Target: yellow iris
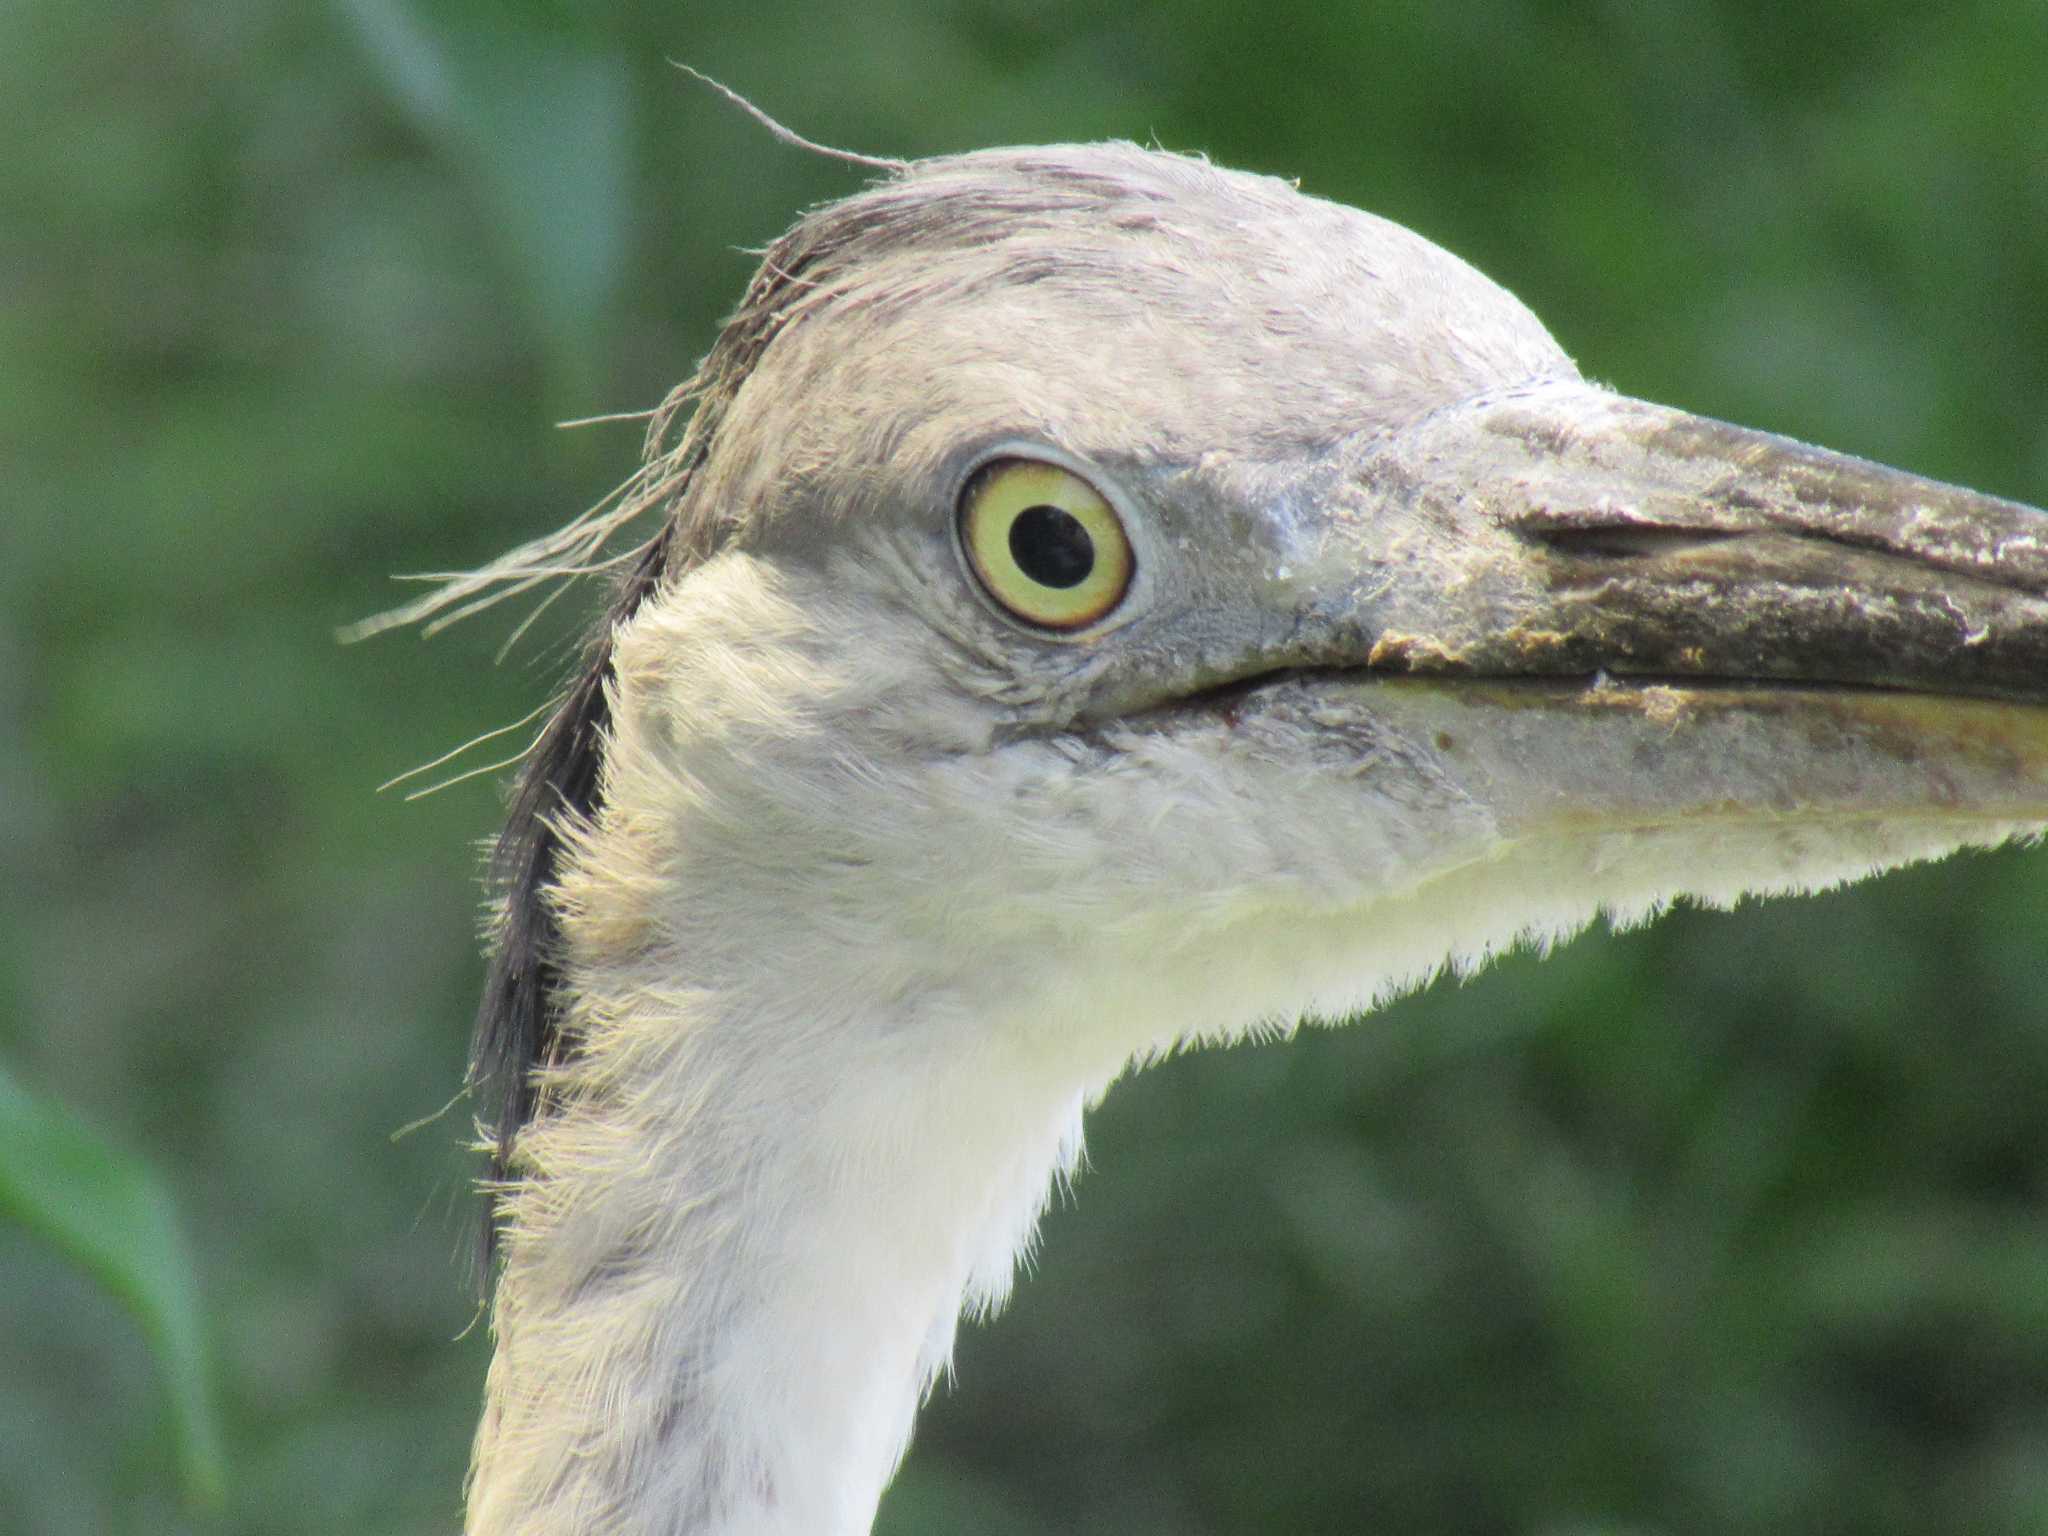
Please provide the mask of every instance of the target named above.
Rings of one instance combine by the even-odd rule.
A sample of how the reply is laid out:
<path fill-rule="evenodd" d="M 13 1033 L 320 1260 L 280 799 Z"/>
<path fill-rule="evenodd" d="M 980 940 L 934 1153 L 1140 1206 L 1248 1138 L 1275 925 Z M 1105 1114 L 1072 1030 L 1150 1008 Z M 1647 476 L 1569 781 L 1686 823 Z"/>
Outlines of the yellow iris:
<path fill-rule="evenodd" d="M 962 498 L 961 537 L 973 571 L 993 599 L 1022 622 L 1053 630 L 1074 630 L 1093 624 L 1111 612 L 1129 589 L 1134 563 L 1131 547 L 1115 510 L 1091 484 L 1069 471 L 1041 460 L 1005 459 L 986 465 L 970 482 Z"/>

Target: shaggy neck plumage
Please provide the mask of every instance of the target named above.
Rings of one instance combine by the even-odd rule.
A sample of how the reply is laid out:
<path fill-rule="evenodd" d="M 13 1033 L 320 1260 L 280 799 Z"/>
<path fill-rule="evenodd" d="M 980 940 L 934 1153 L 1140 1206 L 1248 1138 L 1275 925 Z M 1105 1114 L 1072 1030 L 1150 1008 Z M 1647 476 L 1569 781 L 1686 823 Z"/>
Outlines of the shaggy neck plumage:
<path fill-rule="evenodd" d="M 810 1020 L 760 1035 L 737 1029 L 733 1000 L 675 992 L 662 998 L 613 994 L 598 982 L 589 1047 L 557 1084 L 560 1106 L 523 1135 L 493 1319 L 498 1342 L 472 1482 L 472 1536 L 591 1531 L 715 1535 L 864 1532 L 906 1442 L 919 1397 L 948 1355 L 963 1298 L 999 1292 L 1040 1208 L 1050 1175 L 1075 1154 L 1080 1104 L 1071 1090 L 1016 1094 L 1021 1065 L 981 1048 L 911 1065 L 872 1045 L 891 1031 L 851 1017 L 829 1021 L 826 1032 L 867 1046 L 820 1071 L 814 1058 L 799 1072 L 741 1042 L 811 1033 Z M 1003 1084 L 1001 1103 L 973 1086 Z"/>
<path fill-rule="evenodd" d="M 874 851 L 845 841 L 889 835 L 816 791 L 821 772 L 756 748 L 800 751 L 811 732 L 787 730 L 793 703 L 890 682 L 870 663 L 842 677 L 812 641 L 805 606 L 777 600 L 748 561 L 726 561 L 694 576 L 688 616 L 652 609 L 618 634 L 598 815 L 560 825 L 561 865 L 546 896 L 559 931 L 559 1036 L 573 1046 L 537 1074 L 533 1117 L 517 1132 L 500 1209 L 502 1263 L 492 1317 L 497 1344 L 471 1480 L 471 1536 L 605 1531 L 620 1536 L 836 1536 L 867 1531 L 922 1394 L 947 1359 L 960 1309 L 999 1301 L 1055 1176 L 1077 1156 L 1081 1103 L 1121 1059 L 1046 1052 L 1012 1030 L 980 1028 L 929 952 L 877 944 L 887 919 L 909 922 L 917 879 L 899 893 L 871 872 Z M 733 666 L 735 647 L 772 646 L 782 664 L 766 671 Z M 847 739 L 843 721 L 817 728 L 820 744 Z"/>

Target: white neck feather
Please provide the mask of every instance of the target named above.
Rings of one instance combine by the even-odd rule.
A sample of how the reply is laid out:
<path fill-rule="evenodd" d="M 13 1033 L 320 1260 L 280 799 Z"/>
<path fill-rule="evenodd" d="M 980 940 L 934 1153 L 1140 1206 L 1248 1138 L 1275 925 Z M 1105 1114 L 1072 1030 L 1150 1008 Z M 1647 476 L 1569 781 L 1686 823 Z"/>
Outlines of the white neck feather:
<path fill-rule="evenodd" d="M 638 1041 L 667 1037 L 664 1050 L 609 1053 L 599 1040 L 569 1090 L 590 1100 L 536 1128 L 522 1148 L 535 1179 L 516 1191 L 493 1320 L 498 1343 L 473 1470 L 471 1536 L 603 1531 L 621 1536 L 834 1536 L 865 1531 L 908 1439 L 915 1407 L 948 1358 L 962 1302 L 995 1303 L 1040 1212 L 1051 1177 L 1079 1154 L 1081 1093 L 1049 1080 L 1029 1094 L 1030 1067 L 976 1041 L 935 1063 L 929 1035 L 913 1021 L 819 1021 L 848 1045 L 831 1072 L 792 1072 L 730 1043 L 752 1038 L 704 1000 L 658 1021 L 641 1013 L 627 1026 Z"/>

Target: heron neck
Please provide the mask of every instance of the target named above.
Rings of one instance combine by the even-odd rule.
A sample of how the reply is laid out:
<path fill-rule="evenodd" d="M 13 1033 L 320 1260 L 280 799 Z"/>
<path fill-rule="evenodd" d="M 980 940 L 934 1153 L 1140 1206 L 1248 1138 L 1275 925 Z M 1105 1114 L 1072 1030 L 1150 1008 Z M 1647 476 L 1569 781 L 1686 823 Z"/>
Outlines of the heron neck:
<path fill-rule="evenodd" d="M 703 998 L 658 1010 L 643 998 L 603 1012 L 552 1111 L 521 1137 L 522 1184 L 508 1198 L 504 1265 L 492 1313 L 496 1345 L 470 1490 L 470 1536 L 563 1536 L 600 1530 L 620 1536 L 849 1536 L 869 1530 L 882 1489 L 902 1455 L 919 1400 L 949 1355 L 961 1305 L 999 1302 L 1056 1173 L 1078 1155 L 1081 1094 L 963 1032 L 948 1049 L 920 1022 L 834 1019 L 829 1026 L 767 1027 Z"/>

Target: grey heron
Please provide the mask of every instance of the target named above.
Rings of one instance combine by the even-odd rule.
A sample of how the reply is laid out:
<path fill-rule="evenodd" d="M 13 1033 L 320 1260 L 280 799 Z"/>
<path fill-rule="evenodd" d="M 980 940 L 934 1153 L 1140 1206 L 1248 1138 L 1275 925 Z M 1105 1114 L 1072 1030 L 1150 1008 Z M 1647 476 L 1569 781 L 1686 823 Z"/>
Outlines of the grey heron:
<path fill-rule="evenodd" d="M 579 1532 L 845 1536 L 866 1531 L 963 1312 L 1000 1306 L 1053 1180 L 1075 1166 L 1084 1110 L 1126 1069 L 1179 1046 L 1351 1016 L 1437 973 L 1609 917 L 1637 921 L 1671 900 L 1807 890 L 2048 827 L 2048 524 L 2036 510 L 1615 394 L 1586 380 L 1526 307 L 1462 262 L 1395 224 L 1192 158 L 1113 145 L 988 151 L 902 165 L 778 239 L 695 378 L 664 406 L 621 504 L 449 586 L 428 610 L 589 565 L 632 515 L 654 522 L 523 770 L 496 861 L 502 899 L 473 1075 L 496 1147 L 495 1348 L 468 1495 L 473 1536 Z"/>

